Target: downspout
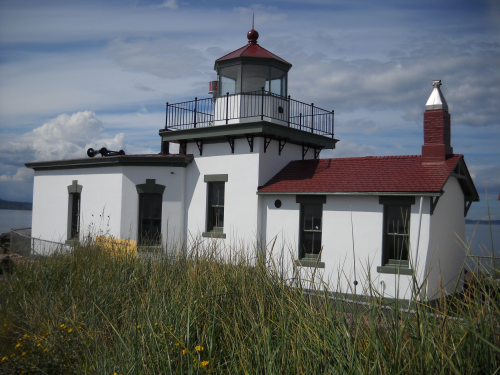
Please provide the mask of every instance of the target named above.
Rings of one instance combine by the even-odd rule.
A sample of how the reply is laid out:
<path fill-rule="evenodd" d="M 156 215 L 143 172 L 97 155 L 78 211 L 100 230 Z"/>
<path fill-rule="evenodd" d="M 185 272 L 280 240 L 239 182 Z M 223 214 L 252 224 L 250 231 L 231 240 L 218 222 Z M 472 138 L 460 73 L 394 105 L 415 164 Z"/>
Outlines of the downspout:
<path fill-rule="evenodd" d="M 409 305 L 411 304 L 413 297 L 413 292 L 417 284 L 416 282 L 416 278 L 415 271 L 417 270 L 418 266 L 418 258 L 419 244 L 421 228 L 422 212 L 423 205 L 423 201 L 424 197 L 422 195 L 420 198 L 419 214 L 418 231 L 417 237 L 416 252 L 415 257 L 414 268 L 413 277 L 414 285 L 412 289 L 412 294 L 409 303 Z M 409 308 L 410 306 L 408 306 L 408 310 Z"/>

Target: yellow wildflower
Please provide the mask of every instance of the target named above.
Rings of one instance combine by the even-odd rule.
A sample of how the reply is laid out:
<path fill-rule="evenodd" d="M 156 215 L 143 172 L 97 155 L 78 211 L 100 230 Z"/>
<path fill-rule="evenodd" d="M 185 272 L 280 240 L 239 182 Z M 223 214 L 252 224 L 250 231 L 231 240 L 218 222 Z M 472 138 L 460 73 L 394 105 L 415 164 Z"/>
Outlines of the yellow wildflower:
<path fill-rule="evenodd" d="M 11 357 L 14 357 L 15 355 L 15 353 L 11 354 Z"/>
<path fill-rule="evenodd" d="M 22 341 L 22 337 L 17 340 L 18 342 Z"/>
<path fill-rule="evenodd" d="M 45 352 L 48 350 L 48 349 L 47 348 L 42 351 Z"/>
<path fill-rule="evenodd" d="M 66 332 L 71 333 L 72 332 L 72 328 L 71 328 Z"/>
<path fill-rule="evenodd" d="M 21 346 L 21 343 L 19 343 L 14 347 L 17 348 Z"/>
<path fill-rule="evenodd" d="M 23 352 L 22 355 L 23 356 L 27 353 L 25 352 Z"/>
<path fill-rule="evenodd" d="M 72 340 L 68 338 L 68 339 L 65 340 L 69 342 L 70 340 Z"/>
<path fill-rule="evenodd" d="M 9 359 L 9 357 L 8 356 L 4 356 L 1 360 L 1 362 L 0 363 L 1 363 Z"/>
<path fill-rule="evenodd" d="M 41 343 L 39 343 L 38 342 L 37 347 L 40 347 L 41 345 Z"/>
<path fill-rule="evenodd" d="M 80 326 L 76 329 L 80 329 L 79 330 L 83 328 Z"/>
<path fill-rule="evenodd" d="M 200 365 L 200 368 L 207 366 L 209 363 L 209 361 L 202 361 Z"/>
<path fill-rule="evenodd" d="M 141 327 L 140 324 L 139 326 L 138 324 L 137 329 L 139 329 L 140 331 Z"/>
<path fill-rule="evenodd" d="M 27 334 L 24 335 L 25 339 L 26 338 L 30 336 Z"/>
<path fill-rule="evenodd" d="M 175 346 L 180 346 L 180 343 L 176 343 Z"/>
<path fill-rule="evenodd" d="M 203 347 L 199 345 L 195 347 L 196 351 L 198 351 L 199 352 L 204 350 L 204 347 Z"/>
<path fill-rule="evenodd" d="M 61 324 L 60 327 L 61 328 L 63 329 L 66 328 L 65 324 Z"/>
<path fill-rule="evenodd" d="M 187 351 L 186 349 L 183 349 L 182 352 L 183 355 L 186 355 Z"/>

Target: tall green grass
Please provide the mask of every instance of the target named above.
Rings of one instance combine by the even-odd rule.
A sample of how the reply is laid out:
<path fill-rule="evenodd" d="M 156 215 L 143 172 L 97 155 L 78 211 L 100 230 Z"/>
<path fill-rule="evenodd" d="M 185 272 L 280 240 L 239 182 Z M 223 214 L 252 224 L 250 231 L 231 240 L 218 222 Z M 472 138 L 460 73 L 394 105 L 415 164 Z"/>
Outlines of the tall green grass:
<path fill-rule="evenodd" d="M 58 255 L 31 261 L 0 282 L 0 374 L 34 373 L 47 374 L 73 373 L 78 374 L 331 374 L 391 373 L 398 374 L 500 374 L 500 317 L 498 289 L 486 280 L 476 279 L 468 294 L 449 297 L 431 307 L 414 301 L 412 313 L 402 312 L 397 308 L 387 308 L 376 298 L 369 304 L 351 304 L 331 297 L 328 291 L 307 292 L 289 285 L 285 271 L 270 263 L 258 263 L 233 249 L 230 261 L 214 241 L 197 244 L 179 256 L 158 261 L 112 256 L 92 244 L 80 246 L 70 255 Z"/>

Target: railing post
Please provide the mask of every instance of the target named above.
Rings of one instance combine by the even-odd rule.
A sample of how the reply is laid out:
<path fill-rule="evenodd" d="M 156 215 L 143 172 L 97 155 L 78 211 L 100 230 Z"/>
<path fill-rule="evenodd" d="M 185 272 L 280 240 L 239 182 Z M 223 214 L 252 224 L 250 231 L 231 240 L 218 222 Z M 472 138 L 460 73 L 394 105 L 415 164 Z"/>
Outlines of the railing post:
<path fill-rule="evenodd" d="M 302 113 L 300 113 L 299 116 L 299 130 L 303 130 L 301 129 L 302 125 Z"/>
<path fill-rule="evenodd" d="M 261 120 L 263 120 L 264 114 L 264 87 L 261 88 L 262 93 L 261 108 Z"/>
<path fill-rule="evenodd" d="M 288 99 L 288 113 L 287 124 L 289 128 L 290 126 L 290 120 L 291 104 L 291 97 L 289 94 Z"/>
<path fill-rule="evenodd" d="M 332 110 L 332 129 L 331 127 L 332 138 L 334 138 L 334 110 Z"/>
<path fill-rule="evenodd" d="M 229 92 L 227 92 L 226 95 L 226 124 L 228 124 L 228 115 L 229 99 Z"/>
<path fill-rule="evenodd" d="M 167 129 L 168 121 L 167 123 L 168 119 L 168 110 L 169 104 L 167 101 L 166 106 L 166 116 L 165 125 L 165 129 Z"/>
<path fill-rule="evenodd" d="M 194 114 L 194 128 L 196 128 L 197 122 L 197 97 L 195 97 L 195 101 Z"/>
<path fill-rule="evenodd" d="M 311 133 L 314 133 L 314 103 L 311 103 Z"/>

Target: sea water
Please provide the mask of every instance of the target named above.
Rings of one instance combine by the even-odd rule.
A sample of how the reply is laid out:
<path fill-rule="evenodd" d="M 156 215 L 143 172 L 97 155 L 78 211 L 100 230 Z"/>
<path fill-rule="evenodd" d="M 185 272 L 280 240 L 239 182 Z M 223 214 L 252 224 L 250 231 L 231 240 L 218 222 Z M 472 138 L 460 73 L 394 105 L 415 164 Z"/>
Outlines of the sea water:
<path fill-rule="evenodd" d="M 26 210 L 16 210 L 0 209 L 0 234 L 2 233 L 9 232 L 12 228 L 16 229 L 21 228 L 31 227 L 32 215 L 32 211 Z"/>

